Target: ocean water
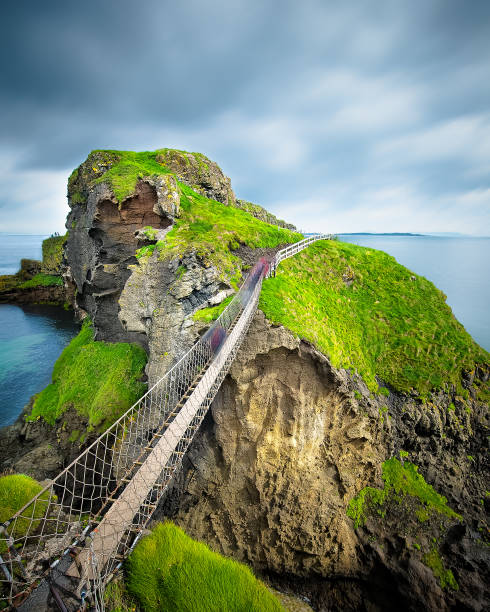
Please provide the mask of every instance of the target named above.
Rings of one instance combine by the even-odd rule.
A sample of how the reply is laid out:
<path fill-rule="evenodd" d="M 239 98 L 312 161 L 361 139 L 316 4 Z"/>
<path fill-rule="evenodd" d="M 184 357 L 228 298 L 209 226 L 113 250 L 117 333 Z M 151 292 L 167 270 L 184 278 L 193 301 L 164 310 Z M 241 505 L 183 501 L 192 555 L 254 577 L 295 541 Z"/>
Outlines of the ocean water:
<path fill-rule="evenodd" d="M 49 236 L 45 235 L 22 235 L 4 234 L 0 233 L 0 275 L 13 274 L 19 270 L 21 258 L 42 260 L 42 241 Z"/>
<path fill-rule="evenodd" d="M 448 303 L 456 317 L 479 345 L 490 352 L 490 238 L 445 237 L 425 236 L 391 236 L 339 235 L 340 240 L 384 251 L 395 257 L 397 261 L 414 272 L 427 278 L 446 294 Z"/>
<path fill-rule="evenodd" d="M 51 382 L 51 376 L 53 365 L 63 349 L 78 331 L 79 327 L 73 320 L 73 314 L 58 307 L 35 305 L 23 306 L 0 304 L 0 427 L 13 423 L 33 394 L 38 392 Z M 47 236 L 24 236 L 0 235 L 0 274 L 15 273 L 18 269 L 21 258 L 41 259 L 41 241 Z"/>

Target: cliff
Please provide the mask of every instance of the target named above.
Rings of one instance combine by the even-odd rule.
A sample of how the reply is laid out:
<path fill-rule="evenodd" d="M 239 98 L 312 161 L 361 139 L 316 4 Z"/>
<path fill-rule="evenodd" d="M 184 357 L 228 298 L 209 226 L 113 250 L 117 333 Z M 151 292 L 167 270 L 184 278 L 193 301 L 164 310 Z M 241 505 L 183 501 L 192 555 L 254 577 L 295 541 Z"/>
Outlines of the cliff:
<path fill-rule="evenodd" d="M 157 510 L 160 518 L 167 516 L 219 552 L 248 563 L 279 587 L 306 596 L 317 610 L 389 610 L 395 601 L 400 610 L 482 610 L 488 600 L 488 484 L 488 354 L 477 346 L 453 316 L 440 291 L 384 253 L 327 240 L 282 263 L 275 278 L 264 281 L 259 312 L 163 505 Z M 94 344 L 137 342 L 148 353 L 146 373 L 150 383 L 158 379 L 207 328 L 239 284 L 248 266 L 301 236 L 235 197 L 230 181 L 213 161 L 199 154 L 165 149 L 152 152 L 93 151 L 69 178 L 68 236 L 64 253 L 63 276 L 76 313 L 93 321 Z M 9 429 L 8 448 L 18 450 L 10 466 L 37 475 L 34 461 L 41 437 L 62 440 L 56 462 L 70 455 L 71 434 L 87 427 L 87 418 L 65 405 L 50 424 L 44 411 L 38 420 Z M 18 449 L 28 440 L 30 459 Z"/>
<path fill-rule="evenodd" d="M 269 576 L 277 586 L 308 596 L 316 610 L 389 610 L 395 601 L 401 610 L 483 610 L 488 597 L 487 566 L 488 554 L 486 513 L 488 509 L 486 440 L 488 407 L 478 400 L 458 401 L 448 409 L 449 398 L 442 393 L 425 404 L 405 394 L 373 395 L 359 376 L 333 367 L 330 360 L 312 345 L 280 326 L 271 325 L 260 311 L 212 407 L 212 412 L 186 460 L 184 470 L 163 510 L 194 537 L 207 541 L 214 549 L 247 562 Z M 401 471 L 402 486 L 379 505 L 366 498 L 366 490 L 383 490 L 383 471 L 391 456 Z M 405 486 L 406 476 L 402 469 L 403 461 L 406 467 L 417 466 L 423 477 L 416 487 Z M 352 502 L 360 494 L 366 501 L 360 521 L 353 520 Z M 439 495 L 447 496 L 447 508 Z M 476 393 L 477 384 L 469 386 Z"/>

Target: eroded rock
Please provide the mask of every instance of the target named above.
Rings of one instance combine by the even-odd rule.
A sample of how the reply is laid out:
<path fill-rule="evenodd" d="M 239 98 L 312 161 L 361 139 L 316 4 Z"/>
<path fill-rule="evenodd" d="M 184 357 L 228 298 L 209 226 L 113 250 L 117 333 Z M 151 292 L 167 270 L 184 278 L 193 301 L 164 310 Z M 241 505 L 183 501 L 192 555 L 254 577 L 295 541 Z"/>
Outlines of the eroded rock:
<path fill-rule="evenodd" d="M 402 610 L 436 609 L 445 610 L 465 609 L 482 610 L 489 591 L 485 585 L 485 546 L 479 542 L 479 530 L 484 524 L 484 506 L 473 503 L 486 491 L 483 440 L 487 416 L 471 401 L 448 411 L 450 398 L 442 392 L 432 404 L 423 404 L 408 395 L 371 396 L 359 378 L 332 366 L 326 357 L 282 327 L 271 326 L 259 311 L 228 375 L 219 392 L 201 434 L 196 439 L 162 511 L 178 522 L 191 536 L 204 540 L 218 551 L 249 563 L 276 583 L 309 597 L 317 610 L 389 610 L 395 600 Z M 356 530 L 346 512 L 349 501 L 365 486 L 382 487 L 381 463 L 404 449 L 435 489 L 446 496 L 451 507 L 464 516 L 466 526 L 461 534 L 439 521 L 420 522 L 409 508 L 401 512 L 396 504 L 386 517 Z M 446 561 L 453 571 L 461 590 L 443 589 L 433 571 L 425 564 L 414 542 L 432 546 L 435 539 L 440 550 L 447 551 Z M 415 427 L 422 421 L 424 430 L 418 435 Z"/>
<path fill-rule="evenodd" d="M 157 161 L 168 168 L 171 172 L 175 173 L 180 180 L 208 198 L 216 200 L 225 204 L 232 205 L 236 202 L 236 198 L 231 186 L 231 182 L 229 178 L 225 176 L 220 167 L 216 163 L 200 153 L 189 153 L 172 149 L 164 149 L 156 157 Z"/>

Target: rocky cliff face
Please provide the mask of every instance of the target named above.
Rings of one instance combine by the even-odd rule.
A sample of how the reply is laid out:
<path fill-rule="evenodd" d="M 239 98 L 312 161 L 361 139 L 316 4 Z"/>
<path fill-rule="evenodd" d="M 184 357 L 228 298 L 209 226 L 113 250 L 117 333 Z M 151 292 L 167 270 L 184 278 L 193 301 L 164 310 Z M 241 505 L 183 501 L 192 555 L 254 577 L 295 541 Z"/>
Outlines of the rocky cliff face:
<path fill-rule="evenodd" d="M 193 345 L 204 327 L 191 317 L 197 309 L 218 304 L 233 292 L 229 279 L 211 260 L 195 249 L 189 248 L 182 253 L 162 254 L 157 245 L 181 215 L 181 194 L 175 176 L 198 192 L 230 206 L 237 204 L 229 180 L 216 164 L 201 154 L 162 149 L 155 156 L 156 166 L 161 165 L 162 175 L 140 173 L 135 187 L 128 196 L 118 200 L 109 180 L 104 179 L 119 160 L 117 152 L 95 151 L 73 174 L 69 181 L 68 197 L 71 210 L 66 225 L 69 231 L 66 245 L 64 279 L 75 309 L 82 318 L 88 314 L 94 323 L 97 340 L 138 342 L 149 352 L 148 373 L 151 384 L 165 373 L 178 357 Z M 236 256 L 250 266 L 265 250 L 254 250 L 236 243 Z M 136 257 L 137 252 L 146 250 L 143 257 Z M 266 251 L 270 256 L 278 247 Z"/>
<path fill-rule="evenodd" d="M 140 333 L 125 330 L 118 317 L 119 308 L 118 301 L 122 290 L 130 275 L 129 264 L 136 264 L 135 251 L 143 245 L 137 233 L 146 226 L 164 230 L 171 225 L 174 212 L 178 205 L 178 195 L 173 184 L 159 185 L 149 179 L 138 183 L 135 193 L 119 205 L 110 189 L 103 182 L 90 190 L 85 204 L 75 203 L 69 199 L 71 210 L 66 223 L 70 230 L 65 251 L 65 257 L 68 265 L 64 275 L 68 284 L 73 284 L 76 290 L 75 307 L 91 316 L 97 332 L 97 339 L 116 341 L 135 341 L 145 345 L 147 340 Z M 169 199 L 173 206 L 167 207 Z"/>
<path fill-rule="evenodd" d="M 289 586 L 313 600 L 315 609 L 390 610 L 395 601 L 402 610 L 439 609 L 483 609 L 488 592 L 485 585 L 485 547 L 479 531 L 485 524 L 485 477 L 487 466 L 485 436 L 487 414 L 475 407 L 468 414 L 462 405 L 449 412 L 444 406 L 444 396 L 428 408 L 413 398 L 394 395 L 372 397 L 361 380 L 331 367 L 327 358 L 283 328 L 270 326 L 260 311 L 212 407 L 212 417 L 189 453 L 186 469 L 166 505 L 166 511 L 195 538 L 202 539 L 217 550 L 247 562 L 273 577 L 280 586 Z M 422 522 L 414 518 L 416 510 L 394 503 L 357 530 L 347 515 L 347 504 L 364 486 L 380 483 L 381 464 L 402 449 L 409 449 L 410 460 L 419 465 L 426 478 L 464 518 L 463 524 L 439 518 Z M 455 575 L 460 590 L 443 589 L 437 576 L 421 559 L 435 541 Z"/>

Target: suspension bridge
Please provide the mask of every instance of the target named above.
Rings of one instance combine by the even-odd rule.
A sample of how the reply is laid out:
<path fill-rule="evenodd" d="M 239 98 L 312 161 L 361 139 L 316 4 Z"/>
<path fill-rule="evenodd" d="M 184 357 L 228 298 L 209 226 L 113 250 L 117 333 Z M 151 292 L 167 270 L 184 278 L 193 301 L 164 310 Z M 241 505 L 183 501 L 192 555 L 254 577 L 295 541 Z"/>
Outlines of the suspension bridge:
<path fill-rule="evenodd" d="M 79 610 L 104 611 L 104 589 L 139 540 L 168 487 L 229 369 L 255 314 L 264 276 L 274 276 L 279 262 L 296 254 L 317 240 L 330 239 L 328 235 L 314 235 L 280 250 L 271 262 L 261 261 L 254 267 L 233 299 L 204 336 L 154 385 L 124 414 L 39 493 L 0 527 L 0 601 L 22 612 L 39 611 L 57 608 L 63 612 Z"/>

